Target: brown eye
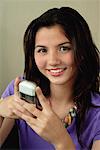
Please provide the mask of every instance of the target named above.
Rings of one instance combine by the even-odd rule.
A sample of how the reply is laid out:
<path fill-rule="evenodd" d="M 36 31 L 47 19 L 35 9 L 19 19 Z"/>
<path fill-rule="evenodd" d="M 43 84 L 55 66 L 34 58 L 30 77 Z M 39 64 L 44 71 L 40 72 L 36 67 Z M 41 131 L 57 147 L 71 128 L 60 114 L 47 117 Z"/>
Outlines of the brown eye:
<path fill-rule="evenodd" d="M 39 53 L 47 53 L 47 49 L 43 48 L 41 48 L 36 51 Z"/>
<path fill-rule="evenodd" d="M 70 48 L 72 47 L 66 46 L 61 46 L 60 49 L 61 52 L 66 52 L 72 49 Z"/>

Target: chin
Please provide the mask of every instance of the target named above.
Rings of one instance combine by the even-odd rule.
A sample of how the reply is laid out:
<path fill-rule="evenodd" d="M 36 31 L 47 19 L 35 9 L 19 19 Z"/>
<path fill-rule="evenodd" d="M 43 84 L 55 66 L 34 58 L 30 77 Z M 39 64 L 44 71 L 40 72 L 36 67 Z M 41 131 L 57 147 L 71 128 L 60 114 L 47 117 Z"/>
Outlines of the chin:
<path fill-rule="evenodd" d="M 63 85 L 67 84 L 67 81 L 61 80 L 51 80 L 50 83 L 57 85 Z"/>
<path fill-rule="evenodd" d="M 54 79 L 50 79 L 49 77 L 49 79 L 52 84 L 61 85 L 73 84 L 74 80 L 75 80 L 74 77 L 75 76 L 71 76 L 68 78 L 64 78 L 60 79 L 62 78 Z"/>

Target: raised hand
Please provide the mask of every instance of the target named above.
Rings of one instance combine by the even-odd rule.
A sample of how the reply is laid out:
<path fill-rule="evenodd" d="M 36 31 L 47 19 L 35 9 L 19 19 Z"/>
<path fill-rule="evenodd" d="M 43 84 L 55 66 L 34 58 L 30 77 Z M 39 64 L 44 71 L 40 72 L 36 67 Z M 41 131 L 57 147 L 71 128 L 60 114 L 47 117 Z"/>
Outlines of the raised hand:
<path fill-rule="evenodd" d="M 14 113 L 14 109 L 15 110 L 22 112 L 26 110 L 22 107 L 23 103 L 23 102 L 20 98 L 19 100 L 18 85 L 20 81 L 21 80 L 17 77 L 15 80 L 14 87 L 14 95 L 9 96 L 4 99 L 0 104 L 0 116 L 8 118 L 15 118 L 16 119 L 20 117 L 18 116 Z"/>
<path fill-rule="evenodd" d="M 41 104 L 43 109 L 42 110 L 42 111 L 38 109 L 32 104 L 30 104 L 24 101 L 23 108 L 25 108 L 25 113 L 23 110 L 23 113 L 22 113 L 18 111 L 13 111 L 28 123 L 27 124 L 36 132 L 36 133 L 49 142 L 55 145 L 58 145 L 60 142 L 63 143 L 62 140 L 64 141 L 63 138 L 66 137 L 66 130 L 63 125 L 61 121 L 57 115 L 55 114 L 50 105 L 47 101 L 47 100 L 42 93 L 41 89 L 38 86 L 36 89 L 36 93 L 39 100 Z"/>

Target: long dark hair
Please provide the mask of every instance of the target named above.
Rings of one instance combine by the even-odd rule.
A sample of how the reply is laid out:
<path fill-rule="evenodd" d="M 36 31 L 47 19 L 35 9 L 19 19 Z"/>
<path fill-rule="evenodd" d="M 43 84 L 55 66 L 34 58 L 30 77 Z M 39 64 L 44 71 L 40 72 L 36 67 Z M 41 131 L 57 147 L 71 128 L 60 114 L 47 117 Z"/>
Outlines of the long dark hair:
<path fill-rule="evenodd" d="M 49 96 L 50 94 L 50 83 L 48 79 L 39 71 L 35 63 L 34 56 L 35 37 L 38 30 L 43 27 L 48 27 L 56 25 L 60 25 L 64 32 L 67 38 L 71 41 L 73 49 L 75 62 L 77 67 L 78 72 L 76 81 L 74 87 L 74 99 L 77 105 L 78 109 L 78 119 L 77 126 L 78 130 L 77 132 L 79 137 L 79 134 L 82 129 L 82 122 L 85 116 L 85 112 L 87 111 L 91 104 L 91 91 L 92 93 L 97 92 L 99 92 L 99 86 L 98 82 L 99 72 L 99 58 L 98 54 L 99 52 L 92 39 L 92 38 L 88 25 L 82 16 L 75 10 L 71 8 L 67 7 L 63 7 L 61 8 L 54 8 L 47 11 L 39 17 L 31 22 L 28 27 L 25 33 L 24 38 L 24 43 L 25 61 L 25 65 L 24 74 L 26 79 L 31 81 L 35 81 L 42 89 L 44 93 L 44 95 Z"/>

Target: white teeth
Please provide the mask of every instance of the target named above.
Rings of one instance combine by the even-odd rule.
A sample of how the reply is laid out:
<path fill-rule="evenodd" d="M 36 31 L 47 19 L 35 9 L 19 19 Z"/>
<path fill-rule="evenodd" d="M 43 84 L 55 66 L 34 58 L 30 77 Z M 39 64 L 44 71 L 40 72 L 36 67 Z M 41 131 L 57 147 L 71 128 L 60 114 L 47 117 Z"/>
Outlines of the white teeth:
<path fill-rule="evenodd" d="M 50 72 L 54 73 L 58 73 L 64 70 L 62 69 L 58 69 L 60 70 L 50 70 Z"/>

